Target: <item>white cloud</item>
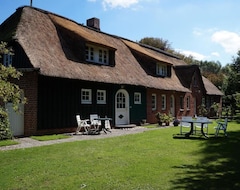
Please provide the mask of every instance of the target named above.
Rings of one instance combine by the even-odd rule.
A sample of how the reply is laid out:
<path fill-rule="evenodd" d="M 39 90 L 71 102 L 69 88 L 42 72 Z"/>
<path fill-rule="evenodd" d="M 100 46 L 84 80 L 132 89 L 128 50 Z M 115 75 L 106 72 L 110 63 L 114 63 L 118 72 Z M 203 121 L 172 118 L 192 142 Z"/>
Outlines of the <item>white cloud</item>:
<path fill-rule="evenodd" d="M 212 52 L 211 55 L 216 57 L 220 57 L 220 54 L 217 52 Z"/>
<path fill-rule="evenodd" d="M 212 38 L 211 36 L 212 41 L 221 45 L 224 49 L 226 53 L 229 53 L 233 54 L 237 53 L 237 52 L 240 48 L 240 35 L 237 34 L 237 33 L 226 31 L 218 31 L 214 33 L 213 32 Z"/>
<path fill-rule="evenodd" d="M 109 7 L 110 8 L 118 8 L 116 7 L 124 8 L 128 8 L 133 5 L 138 3 L 140 1 L 138 0 L 103 0 L 102 3 L 105 10 Z"/>
<path fill-rule="evenodd" d="M 190 56 L 191 55 L 194 59 L 199 60 L 203 60 L 207 58 L 208 57 L 204 55 L 196 52 L 185 50 L 179 50 L 179 52 L 187 56 Z"/>

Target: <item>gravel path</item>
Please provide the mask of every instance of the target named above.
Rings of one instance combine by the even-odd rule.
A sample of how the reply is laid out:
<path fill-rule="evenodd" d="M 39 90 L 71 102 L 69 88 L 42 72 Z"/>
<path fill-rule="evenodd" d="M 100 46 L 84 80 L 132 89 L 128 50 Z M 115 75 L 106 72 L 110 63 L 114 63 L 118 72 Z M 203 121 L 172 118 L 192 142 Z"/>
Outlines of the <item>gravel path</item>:
<path fill-rule="evenodd" d="M 145 131 L 155 129 L 153 128 L 151 129 L 143 127 L 133 127 L 135 128 L 123 129 L 112 129 L 110 134 L 110 132 L 109 131 L 106 135 L 103 131 L 100 135 L 81 135 L 83 134 L 75 135 L 74 133 L 68 134 L 72 136 L 70 138 L 54 140 L 46 141 L 39 141 L 32 139 L 28 137 L 20 138 L 16 138 L 15 141 L 17 141 L 19 144 L 7 146 L 0 147 L 0 149 L 1 151 L 17 149 L 21 149 L 33 147 L 44 146 L 48 145 L 61 143 L 68 142 L 78 141 L 85 140 L 90 140 L 106 138 L 110 138 L 112 137 L 126 135 L 131 134 L 140 133 Z"/>

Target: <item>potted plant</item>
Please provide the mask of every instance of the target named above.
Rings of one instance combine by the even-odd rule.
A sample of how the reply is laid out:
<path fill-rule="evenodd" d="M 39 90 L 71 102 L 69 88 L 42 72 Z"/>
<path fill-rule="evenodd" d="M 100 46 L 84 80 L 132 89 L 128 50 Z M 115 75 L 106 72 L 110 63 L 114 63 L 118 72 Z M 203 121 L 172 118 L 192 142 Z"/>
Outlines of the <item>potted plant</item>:
<path fill-rule="evenodd" d="M 158 111 L 155 115 L 156 118 L 159 125 L 161 126 L 163 122 L 162 119 L 162 114 L 159 112 Z"/>
<path fill-rule="evenodd" d="M 173 116 L 172 118 L 171 114 L 168 114 L 168 116 L 165 112 L 164 117 L 164 122 L 166 125 L 167 126 L 168 126 L 171 124 L 169 123 L 173 121 Z"/>
<path fill-rule="evenodd" d="M 181 123 L 180 122 L 176 117 L 173 122 L 174 127 L 175 126 L 177 126 Z"/>

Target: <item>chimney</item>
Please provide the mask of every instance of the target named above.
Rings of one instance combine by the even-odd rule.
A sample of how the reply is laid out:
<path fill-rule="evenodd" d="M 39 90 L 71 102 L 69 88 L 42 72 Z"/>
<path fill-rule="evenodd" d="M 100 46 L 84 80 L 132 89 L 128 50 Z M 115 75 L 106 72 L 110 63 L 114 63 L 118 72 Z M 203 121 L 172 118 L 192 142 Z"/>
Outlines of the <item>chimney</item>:
<path fill-rule="evenodd" d="M 95 29 L 100 31 L 100 20 L 97 18 L 94 17 L 87 20 L 87 26 Z"/>

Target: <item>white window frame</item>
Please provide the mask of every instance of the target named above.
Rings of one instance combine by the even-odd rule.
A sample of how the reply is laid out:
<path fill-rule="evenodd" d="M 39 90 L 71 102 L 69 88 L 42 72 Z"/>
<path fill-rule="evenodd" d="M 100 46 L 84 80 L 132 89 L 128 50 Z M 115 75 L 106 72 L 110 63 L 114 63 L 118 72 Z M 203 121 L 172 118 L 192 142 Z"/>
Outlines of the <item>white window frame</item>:
<path fill-rule="evenodd" d="M 97 90 L 96 99 L 97 97 L 97 104 L 106 104 L 106 90 Z"/>
<path fill-rule="evenodd" d="M 161 97 L 161 102 L 162 100 L 161 104 L 162 102 L 162 110 L 166 110 L 166 95 L 164 93 Z"/>
<path fill-rule="evenodd" d="M 87 44 L 86 43 L 85 55 L 86 61 L 97 63 L 103 65 L 109 65 L 109 50 L 105 48 L 91 45 Z"/>
<path fill-rule="evenodd" d="M 12 63 L 13 55 L 8 53 L 9 54 L 3 54 L 3 65 L 6 67 L 8 67 L 12 65 Z"/>
<path fill-rule="evenodd" d="M 134 95 L 134 104 L 141 104 L 141 93 L 137 92 L 135 92 Z"/>
<path fill-rule="evenodd" d="M 166 64 L 158 63 L 156 65 L 156 74 L 160 76 L 167 76 L 167 65 Z"/>
<path fill-rule="evenodd" d="M 81 89 L 81 103 L 84 104 L 91 104 L 92 102 L 92 90 L 90 89 Z"/>
<path fill-rule="evenodd" d="M 151 100 L 152 110 L 156 110 L 157 108 L 157 97 L 155 93 L 153 93 L 151 97 Z"/>

